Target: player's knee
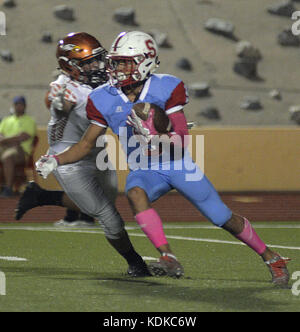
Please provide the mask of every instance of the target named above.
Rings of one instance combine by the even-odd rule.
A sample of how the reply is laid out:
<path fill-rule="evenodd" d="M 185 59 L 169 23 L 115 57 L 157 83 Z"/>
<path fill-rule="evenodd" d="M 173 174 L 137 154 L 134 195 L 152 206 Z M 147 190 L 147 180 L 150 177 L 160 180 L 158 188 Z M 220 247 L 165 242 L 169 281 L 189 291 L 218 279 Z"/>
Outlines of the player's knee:
<path fill-rule="evenodd" d="M 116 240 L 121 238 L 121 234 L 123 234 L 125 230 L 125 228 L 124 221 L 123 221 L 120 216 L 119 218 L 115 218 L 112 220 L 106 220 L 104 221 L 100 219 L 98 221 L 101 227 L 105 234 L 106 238 L 113 240 Z"/>
<path fill-rule="evenodd" d="M 241 216 L 234 214 L 232 214 L 231 218 L 227 221 L 226 222 L 222 227 L 229 232 L 234 235 L 239 234 L 243 231 L 244 227 L 244 218 Z"/>
<path fill-rule="evenodd" d="M 105 233 L 106 238 L 113 240 L 120 240 L 124 239 L 124 234 L 126 234 L 125 228 L 117 230 L 114 231 L 116 232 L 109 232 Z"/>
<path fill-rule="evenodd" d="M 218 227 L 224 227 L 224 226 L 232 217 L 232 213 L 229 209 L 225 211 L 220 212 L 222 213 L 217 213 L 213 216 L 210 219 L 213 224 Z"/>
<path fill-rule="evenodd" d="M 127 196 L 130 202 L 135 205 L 136 204 L 138 204 L 144 201 L 147 201 L 147 197 L 145 192 L 142 188 L 138 187 L 133 187 L 127 192 Z"/>
<path fill-rule="evenodd" d="M 109 230 L 104 229 L 104 233 L 106 238 L 112 240 L 119 240 L 121 238 L 120 235 L 122 232 L 122 230 L 116 233 L 108 231 Z"/>

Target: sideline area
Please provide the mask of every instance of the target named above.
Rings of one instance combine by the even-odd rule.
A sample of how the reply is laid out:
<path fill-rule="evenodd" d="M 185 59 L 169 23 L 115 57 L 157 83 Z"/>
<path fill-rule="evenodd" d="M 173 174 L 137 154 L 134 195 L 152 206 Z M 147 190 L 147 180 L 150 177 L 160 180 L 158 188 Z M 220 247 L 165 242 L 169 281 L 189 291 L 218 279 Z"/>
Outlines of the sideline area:
<path fill-rule="evenodd" d="M 239 214 L 244 215 L 252 221 L 300 221 L 300 192 L 290 193 L 268 193 L 252 192 L 250 193 L 221 193 L 222 200 L 234 211 Z M 197 211 L 195 207 L 182 196 L 175 192 L 171 192 L 153 204 L 161 216 L 164 222 L 190 222 L 205 221 L 204 217 Z M 18 201 L 18 197 L 10 199 L 0 199 L 0 223 L 15 222 L 13 223 L 26 223 L 31 222 L 44 223 L 54 222 L 64 217 L 65 209 L 61 207 L 53 206 L 38 207 L 30 211 L 18 222 L 14 221 L 14 210 Z M 134 222 L 134 218 L 130 209 L 126 196 L 123 194 L 119 194 L 116 203 L 117 208 L 125 222 Z"/>

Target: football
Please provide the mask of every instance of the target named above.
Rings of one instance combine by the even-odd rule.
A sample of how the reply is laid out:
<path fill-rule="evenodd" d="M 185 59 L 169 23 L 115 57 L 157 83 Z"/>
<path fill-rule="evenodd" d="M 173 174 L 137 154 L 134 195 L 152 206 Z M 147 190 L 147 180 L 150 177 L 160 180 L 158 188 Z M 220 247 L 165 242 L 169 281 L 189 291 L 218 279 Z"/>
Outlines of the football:
<path fill-rule="evenodd" d="M 169 118 L 168 117 L 163 109 L 156 105 L 151 103 L 138 103 L 133 106 L 133 108 L 135 111 L 136 115 L 144 121 L 146 121 L 148 118 L 151 110 L 155 110 L 154 111 L 153 123 L 155 128 L 158 133 L 163 134 L 169 132 L 171 127 Z"/>

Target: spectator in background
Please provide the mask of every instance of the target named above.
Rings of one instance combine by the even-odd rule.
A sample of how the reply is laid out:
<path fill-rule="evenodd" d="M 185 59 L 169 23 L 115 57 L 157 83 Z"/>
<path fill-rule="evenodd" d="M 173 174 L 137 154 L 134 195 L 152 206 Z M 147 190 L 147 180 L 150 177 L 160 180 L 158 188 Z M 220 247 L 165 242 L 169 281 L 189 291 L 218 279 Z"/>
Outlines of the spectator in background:
<path fill-rule="evenodd" d="M 26 114 L 26 99 L 22 96 L 16 96 L 13 100 L 13 114 L 4 118 L 0 124 L 0 162 L 2 166 L 2 170 L 4 181 L 0 197 L 9 197 L 13 196 L 13 185 L 15 177 L 15 166 L 25 164 L 32 151 L 32 145 L 34 137 L 36 134 L 36 122 L 32 117 Z"/>

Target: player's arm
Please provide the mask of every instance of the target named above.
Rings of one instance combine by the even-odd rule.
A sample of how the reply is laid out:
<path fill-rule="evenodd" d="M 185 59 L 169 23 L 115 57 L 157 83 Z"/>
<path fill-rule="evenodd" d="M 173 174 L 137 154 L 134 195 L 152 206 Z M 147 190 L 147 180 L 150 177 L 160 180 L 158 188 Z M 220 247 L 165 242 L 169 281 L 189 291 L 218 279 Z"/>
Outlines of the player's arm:
<path fill-rule="evenodd" d="M 57 155 L 50 155 L 42 156 L 36 163 L 36 169 L 39 174 L 45 178 L 54 170 L 56 169 L 58 165 L 63 165 L 76 162 L 80 160 L 90 153 L 92 149 L 96 146 L 96 142 L 98 137 L 105 134 L 106 129 L 108 125 L 107 125 L 106 121 L 102 115 L 99 111 L 94 105 L 92 101 L 88 97 L 87 107 L 86 105 L 87 116 L 91 123 L 86 132 L 83 136 L 80 141 L 64 152 Z"/>
<path fill-rule="evenodd" d="M 67 84 L 59 84 L 54 82 L 50 84 L 50 87 L 49 91 L 47 91 L 45 99 L 46 106 L 51 110 L 67 114 L 71 112 L 76 105 L 77 103 L 77 98 L 73 92 L 67 87 Z"/>
<path fill-rule="evenodd" d="M 67 114 L 71 112 L 75 106 L 77 104 L 75 104 L 63 99 L 59 100 L 58 99 L 59 105 L 60 106 L 57 106 L 57 102 L 52 103 L 52 102 L 49 98 L 50 91 L 47 91 L 45 97 L 45 103 L 46 107 L 50 110 L 54 110 L 55 112 L 59 112 Z"/>
<path fill-rule="evenodd" d="M 95 147 L 97 138 L 105 133 L 106 128 L 101 127 L 94 124 L 91 124 L 84 135 L 80 141 L 67 150 L 59 154 L 55 155 L 46 155 L 41 157 L 36 163 L 36 169 L 38 173 L 46 179 L 51 172 L 56 169 L 59 165 L 63 165 L 73 163 L 78 161 L 84 158 Z"/>
<path fill-rule="evenodd" d="M 176 145 L 180 145 L 184 147 L 188 146 L 188 138 L 187 140 L 188 132 L 188 127 L 186 117 L 185 117 L 183 108 L 188 102 L 188 96 L 187 91 L 183 82 L 180 82 L 173 91 L 170 97 L 166 103 L 165 111 L 171 123 L 172 131 L 168 135 L 172 142 Z"/>
<path fill-rule="evenodd" d="M 66 151 L 57 155 L 56 156 L 58 164 L 61 165 L 72 163 L 78 161 L 82 159 L 91 152 L 91 151 L 96 145 L 97 138 L 105 133 L 106 130 L 107 129 L 91 123 L 86 132 L 79 142 L 74 145 Z"/>
<path fill-rule="evenodd" d="M 97 138 L 105 133 L 106 129 L 108 125 L 105 119 L 99 110 L 95 106 L 92 100 L 88 98 L 86 107 L 87 117 L 90 121 L 90 125 L 86 132 L 83 136 L 79 143 L 74 145 L 67 151 L 58 155 L 57 154 L 58 164 L 62 165 L 74 162 L 80 160 L 86 156 L 96 145 Z"/>

